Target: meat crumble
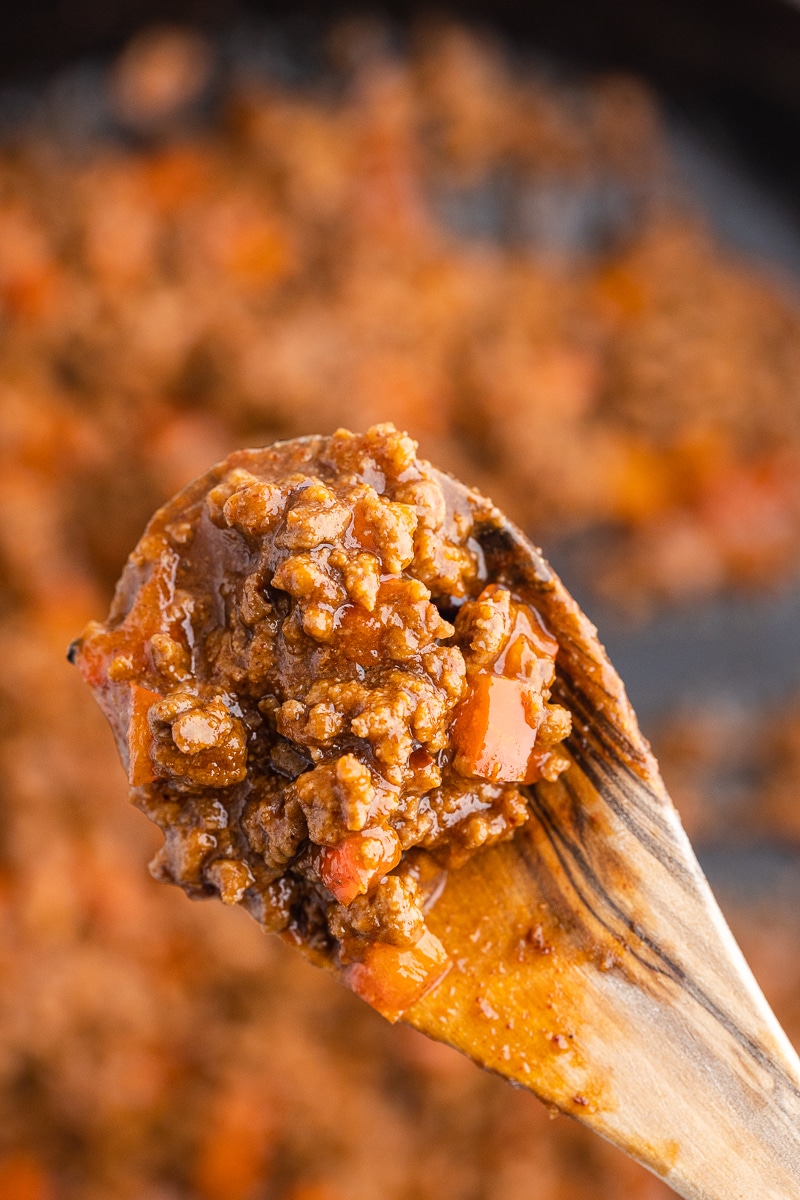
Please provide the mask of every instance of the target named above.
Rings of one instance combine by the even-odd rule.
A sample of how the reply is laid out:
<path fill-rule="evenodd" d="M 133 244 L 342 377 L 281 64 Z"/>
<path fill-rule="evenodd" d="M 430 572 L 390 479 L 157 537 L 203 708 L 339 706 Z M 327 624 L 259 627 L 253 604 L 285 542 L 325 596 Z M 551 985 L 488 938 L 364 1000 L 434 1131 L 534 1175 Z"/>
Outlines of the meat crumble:
<path fill-rule="evenodd" d="M 507 589 L 489 581 L 469 514 L 449 511 L 435 471 L 416 456 L 416 442 L 390 425 L 377 425 L 361 436 L 347 431 L 233 454 L 156 514 L 128 563 L 106 624 L 92 622 L 72 652 L 113 726 L 129 775 L 132 799 L 164 832 L 165 842 L 151 866 L 156 878 L 178 884 L 194 897 L 216 893 L 228 904 L 243 904 L 266 928 L 296 938 L 339 967 L 354 989 L 393 1019 L 444 976 L 450 961 L 424 919 L 448 868 L 458 868 L 475 852 L 509 837 L 529 818 L 525 785 L 557 778 L 570 764 L 560 746 L 570 730 L 570 714 L 549 701 L 557 646 L 535 611 Z"/>

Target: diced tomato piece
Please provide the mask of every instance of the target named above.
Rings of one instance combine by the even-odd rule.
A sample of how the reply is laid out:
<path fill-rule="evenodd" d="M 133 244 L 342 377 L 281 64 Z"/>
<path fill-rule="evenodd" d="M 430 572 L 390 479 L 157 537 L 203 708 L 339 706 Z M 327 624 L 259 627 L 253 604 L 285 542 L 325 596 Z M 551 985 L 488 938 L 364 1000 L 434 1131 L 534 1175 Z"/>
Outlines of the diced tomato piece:
<path fill-rule="evenodd" d="M 366 893 L 372 884 L 394 868 L 400 860 L 402 850 L 396 833 L 391 829 L 379 827 L 352 834 L 337 846 L 326 848 L 319 854 L 318 869 L 322 882 L 341 904 L 348 906 L 357 895 Z"/>
<path fill-rule="evenodd" d="M 426 930 L 417 943 L 409 947 L 401 947 L 382 942 L 367 943 L 358 961 L 350 963 L 344 970 L 345 981 L 353 992 L 393 1023 L 443 979 L 452 965 L 443 945 L 435 935 Z"/>
<path fill-rule="evenodd" d="M 526 697 L 531 688 L 523 681 L 482 673 L 473 677 L 468 695 L 460 706 L 453 726 L 452 739 L 456 751 L 455 766 L 462 773 L 495 782 L 525 782 L 536 739 L 536 729 L 529 724 Z"/>
<path fill-rule="evenodd" d="M 132 787 L 141 786 L 155 780 L 155 774 L 150 753 L 153 740 L 148 720 L 148 716 L 151 706 L 162 698 L 159 694 L 135 684 L 131 684 L 131 705 L 128 729 L 129 782 Z"/>

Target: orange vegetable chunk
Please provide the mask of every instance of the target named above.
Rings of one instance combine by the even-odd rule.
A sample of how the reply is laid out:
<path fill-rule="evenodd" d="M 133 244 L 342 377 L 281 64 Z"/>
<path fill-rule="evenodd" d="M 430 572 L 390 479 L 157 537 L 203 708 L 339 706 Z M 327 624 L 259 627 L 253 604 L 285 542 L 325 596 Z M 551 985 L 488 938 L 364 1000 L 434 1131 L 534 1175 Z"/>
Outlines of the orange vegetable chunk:
<path fill-rule="evenodd" d="M 352 834 L 337 846 L 324 849 L 319 856 L 318 867 L 322 882 L 341 904 L 348 906 L 357 895 L 366 893 L 371 885 L 397 865 L 402 853 L 399 839 L 393 830 L 385 828 L 375 828 Z"/>
<path fill-rule="evenodd" d="M 523 681 L 482 673 L 473 678 L 470 691 L 460 708 L 453 727 L 453 741 L 456 751 L 455 767 L 462 773 L 495 782 L 526 782 L 536 739 L 536 729 L 529 724 L 525 697 L 531 688 Z"/>
<path fill-rule="evenodd" d="M 416 1002 L 444 978 L 452 964 L 440 940 L 427 930 L 415 945 L 408 947 L 395 946 L 384 942 L 368 943 L 357 962 L 350 963 L 345 970 L 345 981 L 352 991 L 369 1004 L 393 1024 Z"/>
<path fill-rule="evenodd" d="M 149 711 L 153 704 L 162 699 L 161 695 L 135 684 L 131 684 L 131 707 L 127 738 L 129 759 L 128 773 L 130 786 L 137 787 L 151 782 L 156 778 L 150 754 L 153 739 L 148 720 Z"/>

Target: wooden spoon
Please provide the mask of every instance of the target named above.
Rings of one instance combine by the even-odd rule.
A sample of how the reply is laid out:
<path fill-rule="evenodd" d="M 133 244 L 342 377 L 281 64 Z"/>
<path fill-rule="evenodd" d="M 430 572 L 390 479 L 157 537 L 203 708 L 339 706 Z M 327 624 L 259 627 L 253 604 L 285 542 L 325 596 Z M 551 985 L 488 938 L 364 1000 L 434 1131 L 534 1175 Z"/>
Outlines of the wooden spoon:
<path fill-rule="evenodd" d="M 505 584 L 537 609 L 560 645 L 554 698 L 573 712 L 573 732 L 567 744 L 574 765 L 554 783 L 541 782 L 529 789 L 532 817 L 510 841 L 479 853 L 450 877 L 426 919 L 455 964 L 446 979 L 402 1015 L 414 1027 L 465 1052 L 476 1062 L 529 1089 L 555 1109 L 576 1117 L 664 1178 L 679 1194 L 699 1200 L 800 1200 L 800 1063 L 751 975 L 700 870 L 624 692 L 592 626 L 535 548 L 490 502 L 439 472 L 450 515 L 470 516 L 492 581 Z M 159 529 L 204 495 L 233 459 L 191 485 L 153 519 Z M 281 443 L 270 449 L 275 461 L 303 464 L 320 438 Z M 313 961 L 338 973 L 330 959 L 288 933 L 284 935 Z M 139 578 L 135 563 L 121 584 L 120 605 Z"/>
<path fill-rule="evenodd" d="M 694 855 L 624 691 L 592 626 L 534 546 L 490 503 L 448 476 L 439 475 L 451 508 L 470 507 L 492 579 L 506 583 L 538 609 L 560 644 L 558 680 L 553 697 L 573 712 L 574 728 L 568 747 L 575 765 L 556 782 L 531 787 L 532 820 L 511 841 L 476 855 L 466 866 L 450 874 L 446 888 L 427 918 L 456 965 L 444 982 L 402 1018 L 589 1126 L 666 1180 L 677 1193 L 698 1200 L 800 1200 L 800 1062 L 746 965 Z"/>

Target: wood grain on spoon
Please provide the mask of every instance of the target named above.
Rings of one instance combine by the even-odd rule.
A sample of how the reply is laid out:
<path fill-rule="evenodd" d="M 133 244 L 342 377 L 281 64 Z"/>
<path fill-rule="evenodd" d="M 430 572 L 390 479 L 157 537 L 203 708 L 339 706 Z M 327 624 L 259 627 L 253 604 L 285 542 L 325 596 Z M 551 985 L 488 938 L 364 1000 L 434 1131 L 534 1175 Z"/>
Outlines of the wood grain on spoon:
<path fill-rule="evenodd" d="M 443 476 L 451 504 L 468 504 L 483 518 L 481 538 L 491 577 L 508 584 L 538 608 L 561 645 L 556 698 L 573 712 L 574 730 L 568 746 L 575 766 L 556 782 L 532 788 L 532 820 L 508 843 L 489 849 L 452 874 L 428 921 L 456 964 L 446 980 L 403 1018 L 588 1125 L 651 1169 L 685 1197 L 712 1200 L 800 1198 L 800 1062 L 751 975 L 697 863 L 624 692 L 590 624 L 535 548 L 482 498 Z"/>

